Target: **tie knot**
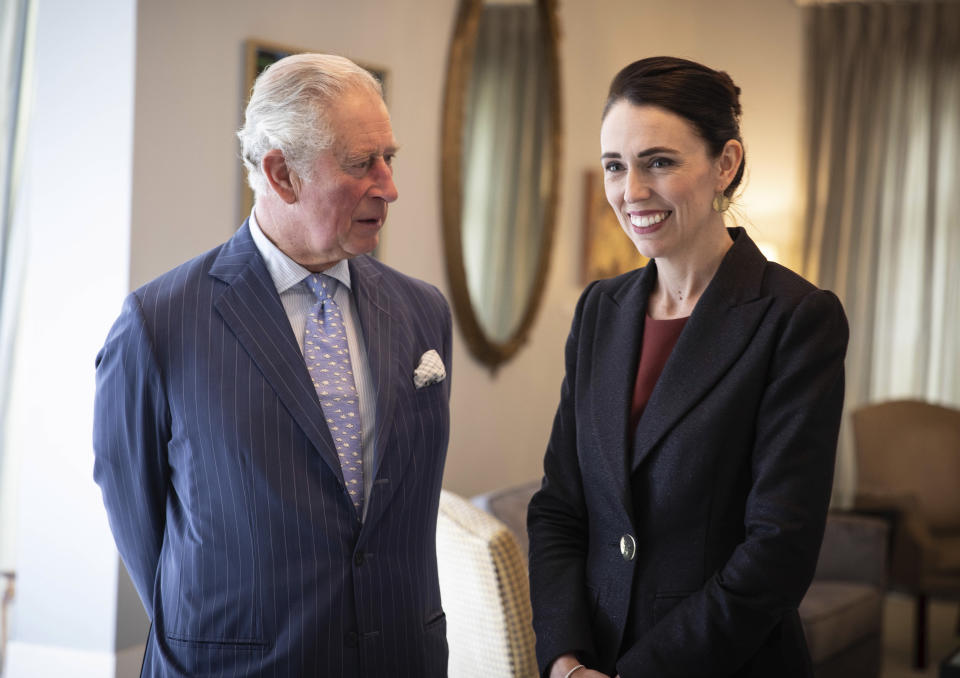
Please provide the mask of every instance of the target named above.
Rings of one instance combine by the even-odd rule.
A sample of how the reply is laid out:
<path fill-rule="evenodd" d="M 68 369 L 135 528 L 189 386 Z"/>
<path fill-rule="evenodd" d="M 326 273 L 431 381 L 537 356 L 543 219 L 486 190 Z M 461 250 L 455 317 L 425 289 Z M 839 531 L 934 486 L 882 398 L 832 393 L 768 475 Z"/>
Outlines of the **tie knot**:
<path fill-rule="evenodd" d="M 336 288 L 337 280 L 331 277 L 323 274 L 312 274 L 304 279 L 307 285 L 319 301 L 332 300 Z"/>

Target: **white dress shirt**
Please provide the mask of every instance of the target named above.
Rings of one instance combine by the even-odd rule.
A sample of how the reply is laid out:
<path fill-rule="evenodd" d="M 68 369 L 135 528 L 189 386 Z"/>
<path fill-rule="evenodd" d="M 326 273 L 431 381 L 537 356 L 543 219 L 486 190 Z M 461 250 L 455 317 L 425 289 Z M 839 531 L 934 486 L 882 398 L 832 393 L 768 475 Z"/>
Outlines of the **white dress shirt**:
<path fill-rule="evenodd" d="M 363 512 L 365 516 L 373 482 L 374 470 L 375 392 L 356 305 L 351 290 L 350 271 L 346 260 L 342 260 L 322 273 L 338 280 L 341 284 L 337 285 L 333 298 L 341 310 L 345 327 L 352 369 L 359 400 L 364 493 Z M 250 215 L 249 228 L 254 242 L 264 260 L 279 295 L 302 354 L 307 315 L 316 301 L 316 297 L 304 281 L 313 273 L 294 261 L 269 240 L 262 231 L 253 210 Z"/>

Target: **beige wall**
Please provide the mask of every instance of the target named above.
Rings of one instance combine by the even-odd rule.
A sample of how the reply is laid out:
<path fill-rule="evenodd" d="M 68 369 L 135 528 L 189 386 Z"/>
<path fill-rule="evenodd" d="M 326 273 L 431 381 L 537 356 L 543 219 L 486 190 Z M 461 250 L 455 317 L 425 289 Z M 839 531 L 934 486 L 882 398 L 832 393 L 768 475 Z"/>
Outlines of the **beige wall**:
<path fill-rule="evenodd" d="M 137 285 L 229 237 L 238 224 L 240 171 L 233 131 L 241 122 L 242 44 L 247 36 L 335 53 L 389 69 L 388 100 L 401 150 L 395 169 L 401 198 L 392 208 L 383 239 L 384 260 L 447 291 L 440 233 L 440 110 L 447 49 L 456 9 L 455 0 L 354 0 L 350 2 L 283 0 L 267 4 L 229 0 L 142 0 L 138 9 L 131 285 Z M 452 434 L 445 479 L 447 488 L 467 495 L 538 476 L 562 377 L 562 350 L 579 290 L 583 172 L 598 165 L 598 118 L 607 85 L 614 72 L 631 60 L 657 54 L 685 56 L 728 70 L 743 90 L 744 130 L 750 171 L 742 206 L 755 238 L 775 244 L 784 263 L 797 265 L 801 117 L 801 13 L 790 0 L 673 0 L 670 4 L 648 0 L 561 1 L 561 55 L 565 140 L 558 231 L 546 299 L 528 345 L 493 377 L 470 358 L 459 334 L 455 339 Z"/>

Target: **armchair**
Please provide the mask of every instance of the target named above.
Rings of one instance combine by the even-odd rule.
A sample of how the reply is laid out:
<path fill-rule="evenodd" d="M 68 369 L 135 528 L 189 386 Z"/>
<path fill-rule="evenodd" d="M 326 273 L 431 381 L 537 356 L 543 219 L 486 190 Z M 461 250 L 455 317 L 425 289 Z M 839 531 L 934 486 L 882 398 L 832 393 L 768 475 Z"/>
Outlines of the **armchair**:
<path fill-rule="evenodd" d="M 508 678 L 536 678 L 538 674 L 534 645 L 534 637 L 525 557 L 510 530 L 494 517 L 451 492 L 442 491 L 437 525 L 437 553 L 442 602 L 446 614 L 449 651 L 448 673 L 459 678 L 485 678 L 489 676 Z"/>
<path fill-rule="evenodd" d="M 880 519 L 837 512 L 830 512 L 814 578 L 799 607 L 799 611 L 812 661 L 816 678 L 875 678 L 880 675 L 882 660 L 882 641 L 883 597 L 886 585 L 887 539 L 888 531 L 886 523 Z"/>
<path fill-rule="evenodd" d="M 914 666 L 919 669 L 925 668 L 927 656 L 927 601 L 929 597 L 960 597 L 960 410 L 913 400 L 901 400 L 869 405 L 856 410 L 852 415 L 857 465 L 857 490 L 854 502 L 854 510 L 886 516 L 892 522 L 890 577 L 891 588 L 915 595 L 916 606 Z"/>

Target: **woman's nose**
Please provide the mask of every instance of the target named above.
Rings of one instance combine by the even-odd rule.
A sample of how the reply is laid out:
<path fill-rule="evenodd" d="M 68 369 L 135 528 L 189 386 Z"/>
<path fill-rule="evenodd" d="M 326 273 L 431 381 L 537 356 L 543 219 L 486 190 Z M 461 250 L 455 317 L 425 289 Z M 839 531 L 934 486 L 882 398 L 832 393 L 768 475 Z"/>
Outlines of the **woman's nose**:
<path fill-rule="evenodd" d="M 649 198 L 651 193 L 648 183 L 640 171 L 628 170 L 624 198 L 625 202 L 630 203 L 635 203 L 640 202 Z"/>

